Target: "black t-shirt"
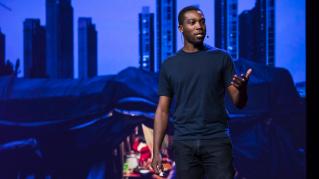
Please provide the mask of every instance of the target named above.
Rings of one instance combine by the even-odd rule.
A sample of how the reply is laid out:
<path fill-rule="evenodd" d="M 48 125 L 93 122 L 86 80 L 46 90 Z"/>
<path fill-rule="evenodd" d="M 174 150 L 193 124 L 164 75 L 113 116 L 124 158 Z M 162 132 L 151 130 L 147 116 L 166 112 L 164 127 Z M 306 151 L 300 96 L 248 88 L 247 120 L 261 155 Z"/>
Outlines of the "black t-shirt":
<path fill-rule="evenodd" d="M 159 88 L 158 92 L 159 96 L 167 96 L 176 98 L 176 104 L 173 117 L 174 121 L 174 139 L 177 140 L 202 139 L 210 139 L 222 137 L 228 137 L 227 121 L 228 117 L 225 107 L 224 102 L 225 91 L 232 81 L 232 77 L 235 73 L 234 65 L 231 57 L 226 51 L 205 45 L 203 49 L 194 53 L 187 53 L 182 50 L 180 50 L 174 55 L 165 60 L 161 67 L 159 81 Z"/>

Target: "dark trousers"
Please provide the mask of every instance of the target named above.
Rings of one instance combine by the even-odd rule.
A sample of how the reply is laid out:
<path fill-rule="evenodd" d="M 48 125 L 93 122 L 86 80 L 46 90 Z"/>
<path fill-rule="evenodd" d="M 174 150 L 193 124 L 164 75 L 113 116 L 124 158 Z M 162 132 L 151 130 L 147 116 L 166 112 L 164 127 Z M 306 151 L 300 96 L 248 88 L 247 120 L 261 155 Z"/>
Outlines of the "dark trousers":
<path fill-rule="evenodd" d="M 173 143 L 174 156 L 176 164 L 176 173 L 177 179 L 233 179 L 235 172 L 233 165 L 232 145 L 229 138 L 220 138 L 222 139 L 202 140 L 175 140 Z"/>

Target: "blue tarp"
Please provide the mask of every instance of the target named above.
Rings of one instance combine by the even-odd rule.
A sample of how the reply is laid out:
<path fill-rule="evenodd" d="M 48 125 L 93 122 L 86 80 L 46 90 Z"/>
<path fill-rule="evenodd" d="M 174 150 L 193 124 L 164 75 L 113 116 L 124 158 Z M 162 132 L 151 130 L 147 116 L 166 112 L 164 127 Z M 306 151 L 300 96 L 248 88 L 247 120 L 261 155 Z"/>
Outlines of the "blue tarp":
<path fill-rule="evenodd" d="M 86 80 L 74 79 L 29 79 L 10 77 L 0 77 L 0 170 L 13 172 L 20 170 L 35 170 L 39 169 L 53 173 L 52 175 L 61 176 L 66 173 L 74 173 L 73 177 L 87 176 L 89 166 L 99 161 L 108 161 L 107 166 L 120 166 L 120 163 L 109 163 L 110 159 L 116 161 L 112 152 L 126 136 L 132 133 L 134 127 L 142 123 L 152 127 L 154 114 L 158 100 L 157 91 L 158 74 L 143 71 L 132 66 L 115 75 L 101 76 Z M 246 108 L 242 110 L 236 109 L 231 103 L 229 97 L 226 97 L 226 106 L 231 118 L 230 123 L 236 167 L 239 175 L 248 178 L 303 178 L 305 170 L 303 149 L 304 145 L 304 139 L 305 107 L 294 86 L 291 76 L 287 70 L 255 64 L 243 59 L 234 62 L 238 73 L 243 73 L 249 68 L 253 68 L 253 73 L 249 82 L 249 101 Z M 108 174 L 105 178 L 119 178 L 121 171 L 116 167 L 106 169 Z M 173 134 L 172 122 L 167 133 Z M 170 111 L 174 112 L 174 104 Z"/>

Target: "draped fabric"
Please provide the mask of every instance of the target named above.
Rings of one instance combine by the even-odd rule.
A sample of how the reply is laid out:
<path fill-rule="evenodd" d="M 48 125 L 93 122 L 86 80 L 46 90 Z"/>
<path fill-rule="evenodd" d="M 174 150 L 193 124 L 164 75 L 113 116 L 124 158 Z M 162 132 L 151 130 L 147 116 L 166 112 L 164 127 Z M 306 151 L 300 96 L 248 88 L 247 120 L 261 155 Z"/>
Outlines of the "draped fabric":
<path fill-rule="evenodd" d="M 62 177 L 66 172 L 73 177 L 94 176 L 93 170 L 103 174 L 103 178 L 121 178 L 121 164 L 116 155 L 111 155 L 113 151 L 127 136 L 131 134 L 136 126 L 142 124 L 153 128 L 154 114 L 158 100 L 157 91 L 158 74 L 146 72 L 133 67 L 129 67 L 115 75 L 101 76 L 86 80 L 76 79 L 29 79 L 10 77 L 0 77 L 0 175 L 9 175 L 19 171 L 38 171 Z M 239 110 L 232 105 L 229 96 L 226 97 L 226 105 L 230 118 L 229 124 L 233 145 L 235 164 L 239 177 L 254 178 L 303 178 L 305 173 L 304 139 L 305 127 L 305 105 L 295 89 L 291 76 L 287 70 L 259 65 L 242 59 L 234 62 L 238 73 L 244 73 L 249 67 L 253 68 L 253 73 L 250 79 L 248 88 L 249 100 L 246 108 Z M 173 134 L 172 119 L 171 117 L 167 134 Z M 172 101 L 171 114 L 173 113 L 175 100 Z M 97 170 L 105 170 L 104 174 Z"/>

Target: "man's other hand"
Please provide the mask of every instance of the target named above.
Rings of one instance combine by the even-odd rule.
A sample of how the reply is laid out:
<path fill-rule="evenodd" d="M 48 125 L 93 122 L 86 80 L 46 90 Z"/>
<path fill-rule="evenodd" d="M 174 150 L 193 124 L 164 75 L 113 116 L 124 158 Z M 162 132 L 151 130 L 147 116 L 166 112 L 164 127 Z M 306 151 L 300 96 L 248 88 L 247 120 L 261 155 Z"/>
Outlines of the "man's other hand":
<path fill-rule="evenodd" d="M 157 154 L 154 153 L 153 156 L 154 154 L 153 159 L 151 165 L 151 166 L 156 174 L 160 174 L 163 170 L 162 159 L 161 155 L 159 153 Z"/>

